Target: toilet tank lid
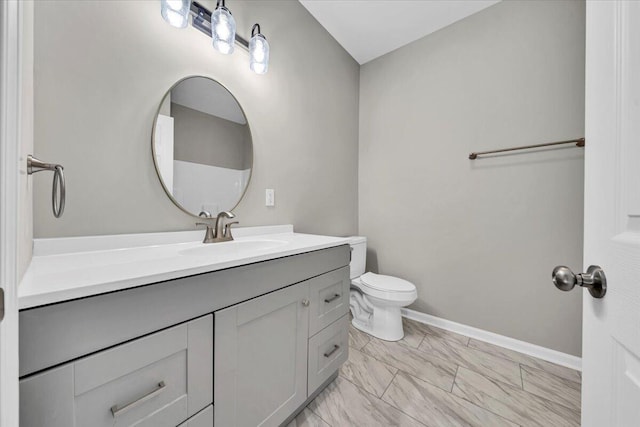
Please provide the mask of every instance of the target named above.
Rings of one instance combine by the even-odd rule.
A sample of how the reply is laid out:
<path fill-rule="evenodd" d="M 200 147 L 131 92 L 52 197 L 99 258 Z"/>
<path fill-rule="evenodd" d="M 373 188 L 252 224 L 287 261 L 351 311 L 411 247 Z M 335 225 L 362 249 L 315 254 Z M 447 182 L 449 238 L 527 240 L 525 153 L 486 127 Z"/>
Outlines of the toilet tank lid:
<path fill-rule="evenodd" d="M 353 245 L 355 244 L 359 244 L 366 243 L 367 240 L 366 237 L 362 236 L 350 236 L 349 238 L 348 236 L 349 242 L 349 244 Z"/>

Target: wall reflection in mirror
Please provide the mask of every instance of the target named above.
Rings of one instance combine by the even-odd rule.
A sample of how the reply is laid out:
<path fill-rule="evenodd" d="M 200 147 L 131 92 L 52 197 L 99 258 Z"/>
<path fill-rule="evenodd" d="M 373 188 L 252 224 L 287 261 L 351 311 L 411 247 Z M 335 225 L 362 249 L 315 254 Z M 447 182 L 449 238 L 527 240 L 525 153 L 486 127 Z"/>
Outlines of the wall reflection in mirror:
<path fill-rule="evenodd" d="M 253 159 L 251 132 L 243 110 L 233 95 L 223 86 L 214 80 L 204 77 L 189 77 L 178 82 L 168 91 L 161 103 L 154 125 L 152 141 L 154 162 L 162 185 L 173 202 L 183 210 L 193 215 L 206 211 L 215 217 L 220 211 L 231 210 L 238 204 L 245 192 L 250 179 Z"/>

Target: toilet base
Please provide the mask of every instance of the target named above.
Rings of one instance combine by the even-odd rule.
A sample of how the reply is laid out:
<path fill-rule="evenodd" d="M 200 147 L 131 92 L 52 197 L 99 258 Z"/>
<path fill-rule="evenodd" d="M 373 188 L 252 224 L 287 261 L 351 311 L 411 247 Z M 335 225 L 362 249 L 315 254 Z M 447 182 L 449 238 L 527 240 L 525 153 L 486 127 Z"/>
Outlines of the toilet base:
<path fill-rule="evenodd" d="M 365 324 L 357 321 L 354 317 L 352 320 L 352 325 L 357 329 L 368 334 L 380 339 L 387 341 L 397 341 L 401 340 L 404 336 L 404 332 L 402 326 L 402 322 L 400 322 L 400 329 L 398 330 L 397 328 L 391 329 L 386 328 L 380 329 L 372 328 Z"/>
<path fill-rule="evenodd" d="M 353 317 L 352 324 L 355 328 L 375 337 L 387 341 L 396 341 L 401 340 L 404 336 L 401 311 L 401 307 L 393 305 L 380 306 L 372 302 L 372 298 L 368 298 L 352 288 L 350 306 Z"/>

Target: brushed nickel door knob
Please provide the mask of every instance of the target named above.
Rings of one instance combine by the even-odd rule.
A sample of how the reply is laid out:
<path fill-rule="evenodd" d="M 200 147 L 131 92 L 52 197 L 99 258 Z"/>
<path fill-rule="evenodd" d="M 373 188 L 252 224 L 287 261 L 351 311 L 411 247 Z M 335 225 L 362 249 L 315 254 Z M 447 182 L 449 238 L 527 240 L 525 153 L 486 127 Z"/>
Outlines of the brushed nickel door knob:
<path fill-rule="evenodd" d="M 572 290 L 577 283 L 577 278 L 570 268 L 563 266 L 558 266 L 554 268 L 552 274 L 552 278 L 553 282 L 557 288 L 563 291 L 568 291 Z"/>
<path fill-rule="evenodd" d="M 587 288 L 592 296 L 599 299 L 604 297 L 606 293 L 606 277 L 604 271 L 597 265 L 590 265 L 586 273 L 574 274 L 571 269 L 565 266 L 559 266 L 555 267 L 552 273 L 552 278 L 553 282 L 557 288 L 563 291 L 571 291 L 576 285 Z"/>

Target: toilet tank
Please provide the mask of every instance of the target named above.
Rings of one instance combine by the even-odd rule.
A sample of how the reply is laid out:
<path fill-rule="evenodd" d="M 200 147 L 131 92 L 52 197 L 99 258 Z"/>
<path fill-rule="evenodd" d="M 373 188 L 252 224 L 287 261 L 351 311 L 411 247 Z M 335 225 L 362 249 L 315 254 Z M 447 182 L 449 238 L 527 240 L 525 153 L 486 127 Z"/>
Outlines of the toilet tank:
<path fill-rule="evenodd" d="M 366 237 L 358 236 L 350 237 L 351 254 L 350 271 L 350 278 L 354 279 L 360 276 L 365 273 L 366 259 Z"/>

